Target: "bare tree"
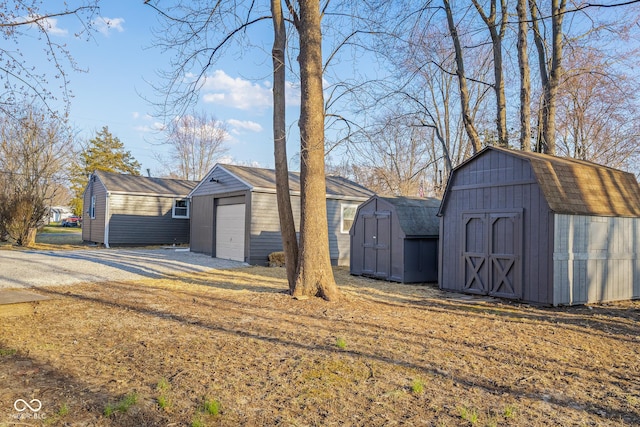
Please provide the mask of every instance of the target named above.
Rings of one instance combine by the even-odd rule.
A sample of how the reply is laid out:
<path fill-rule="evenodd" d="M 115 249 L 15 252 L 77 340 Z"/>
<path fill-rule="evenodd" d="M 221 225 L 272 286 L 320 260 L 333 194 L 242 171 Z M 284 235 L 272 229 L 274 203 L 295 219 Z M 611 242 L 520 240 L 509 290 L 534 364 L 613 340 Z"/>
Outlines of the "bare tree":
<path fill-rule="evenodd" d="M 35 242 L 36 229 L 43 224 L 45 215 L 63 180 L 64 165 L 63 160 L 64 147 L 70 145 L 70 135 L 64 122 L 28 105 L 24 109 L 0 116 L 0 234 L 8 234 L 18 245 L 29 246 Z"/>
<path fill-rule="evenodd" d="M 359 138 L 354 137 L 351 142 L 353 152 L 352 163 L 359 182 L 378 194 L 398 196 L 418 196 L 421 185 L 423 189 L 427 179 L 427 171 L 438 159 L 434 158 L 432 148 L 434 144 L 427 135 L 431 131 L 425 127 L 418 127 L 413 125 L 413 118 L 409 117 L 403 118 L 389 117 L 386 121 L 377 126 L 375 132 L 372 128 L 366 132 L 359 133 Z"/>
<path fill-rule="evenodd" d="M 531 151 L 531 88 L 530 71 L 528 51 L 528 33 L 527 10 L 527 0 L 517 0 L 518 32 L 518 40 L 517 44 L 520 79 L 520 149 L 524 151 Z"/>
<path fill-rule="evenodd" d="M 164 130 L 165 138 L 164 144 L 170 147 L 170 153 L 168 159 L 162 159 L 161 155 L 158 157 L 169 172 L 168 176 L 190 180 L 201 180 L 214 165 L 220 157 L 227 153 L 228 149 L 225 143 L 227 132 L 225 124 L 203 111 L 175 118 L 168 123 Z"/>
<path fill-rule="evenodd" d="M 294 22 L 299 36 L 300 48 L 298 59 L 300 68 L 301 98 L 301 110 L 299 123 L 301 143 L 301 211 L 299 259 L 296 283 L 293 292 L 294 297 L 318 296 L 328 300 L 335 300 L 340 296 L 332 271 L 329 251 L 328 226 L 326 207 L 325 150 L 324 120 L 325 116 L 322 80 L 323 71 L 321 20 L 320 0 L 298 0 L 299 11 L 294 16 Z"/>
<path fill-rule="evenodd" d="M 494 81 L 493 87 L 496 99 L 496 122 L 498 137 L 498 145 L 508 147 L 507 119 L 503 64 L 502 55 L 502 44 L 506 33 L 508 13 L 506 0 L 500 0 L 500 19 L 498 23 L 497 0 L 490 0 L 490 13 L 487 15 L 484 9 L 477 0 L 472 0 L 475 7 L 488 29 L 491 38 L 493 57 Z"/>
<path fill-rule="evenodd" d="M 548 57 L 543 33 L 539 26 L 539 8 L 535 0 L 529 0 L 529 4 L 535 44 L 538 56 L 538 63 L 543 93 L 540 115 L 541 119 L 538 144 L 538 150 L 552 155 L 556 155 L 556 107 L 558 88 L 560 82 L 562 70 L 563 32 L 562 26 L 566 10 L 566 0 L 551 0 L 551 24 L 552 30 L 550 59 Z"/>
<path fill-rule="evenodd" d="M 0 49 L 0 72 L 3 82 L 3 90 L 0 94 L 0 107 L 7 113 L 12 113 L 11 106 L 26 98 L 38 100 L 47 107 L 49 102 L 60 95 L 66 104 L 70 99 L 68 68 L 75 70 L 79 69 L 65 43 L 58 43 L 52 33 L 52 28 L 56 20 L 62 17 L 75 17 L 83 29 L 76 33 L 76 37 L 92 37 L 92 20 L 98 12 L 98 0 L 73 0 L 65 2 L 44 2 L 40 0 L 14 0 L 0 4 L 0 31 L 5 39 Z M 36 68 L 29 60 L 37 53 L 33 52 L 23 52 L 22 42 L 25 38 L 41 40 L 43 50 L 40 54 L 47 58 L 52 67 L 48 74 L 43 68 Z M 47 77 L 53 74 L 59 83 L 59 88 L 53 89 Z"/>
<path fill-rule="evenodd" d="M 286 107 L 285 95 L 286 73 L 285 61 L 286 41 L 286 31 L 281 0 L 271 0 L 271 8 L 273 20 L 274 40 L 272 52 L 273 70 L 273 104 L 274 108 L 273 115 L 274 150 L 276 178 L 276 190 L 281 233 L 285 258 L 285 265 L 290 293 L 294 291 L 295 287 L 298 258 L 298 244 L 290 196 L 288 162 L 286 147 L 286 117 L 285 113 Z"/>
<path fill-rule="evenodd" d="M 286 0 L 287 8 L 299 36 L 300 52 L 298 59 L 302 92 L 301 101 L 301 114 L 299 122 L 301 138 L 301 216 L 299 258 L 296 280 L 292 294 L 297 297 L 320 296 L 326 299 L 336 299 L 339 295 L 331 268 L 328 241 L 328 225 L 326 207 L 324 157 L 324 107 L 322 83 L 323 66 L 322 61 L 322 41 L 320 4 L 318 0 L 300 0 L 294 3 Z M 250 26 L 258 22 L 267 20 L 274 21 L 270 10 L 266 10 L 263 5 L 252 2 L 221 1 L 211 5 L 205 1 L 175 5 L 163 10 L 156 1 L 146 3 L 157 10 L 166 21 L 167 27 L 157 33 L 159 46 L 176 53 L 170 64 L 171 70 L 165 74 L 167 84 L 157 88 L 163 95 L 163 100 L 160 104 L 161 112 L 184 110 L 196 100 L 198 91 L 204 83 L 207 71 L 229 45 L 245 36 Z M 286 190 L 278 189 L 286 194 Z"/>
<path fill-rule="evenodd" d="M 462 119 L 474 153 L 476 153 L 482 149 L 482 145 L 479 136 L 475 127 L 471 116 L 469 91 L 467 85 L 467 80 L 465 72 L 463 53 L 461 45 L 449 0 L 443 0 L 443 4 L 446 14 L 448 27 L 453 44 L 456 63 L 456 72 L 458 79 L 460 94 L 460 100 L 462 112 Z"/>
<path fill-rule="evenodd" d="M 616 67 L 617 63 L 609 64 L 603 53 L 594 49 L 578 48 L 574 46 L 566 61 L 567 69 L 562 83 L 559 88 L 558 99 L 557 129 L 558 139 L 557 152 L 561 155 L 591 161 L 616 168 L 631 169 L 638 166 L 637 162 L 640 158 L 637 141 L 640 134 L 640 108 L 635 88 L 636 84 L 631 78 Z"/>

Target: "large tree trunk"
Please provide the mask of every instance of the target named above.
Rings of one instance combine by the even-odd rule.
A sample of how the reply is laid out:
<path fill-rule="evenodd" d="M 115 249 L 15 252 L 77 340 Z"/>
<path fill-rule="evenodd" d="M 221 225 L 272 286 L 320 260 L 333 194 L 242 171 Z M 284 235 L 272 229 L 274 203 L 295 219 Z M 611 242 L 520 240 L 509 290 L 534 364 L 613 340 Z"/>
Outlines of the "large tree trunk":
<path fill-rule="evenodd" d="M 458 79 L 460 94 L 462 114 L 463 121 L 466 132 L 470 140 L 474 154 L 482 149 L 481 143 L 473 122 L 469 105 L 470 100 L 469 92 L 467 87 L 461 46 L 450 5 L 448 0 L 443 0 L 443 3 L 447 17 L 448 26 L 454 47 L 456 64 L 456 72 Z"/>
<path fill-rule="evenodd" d="M 274 84 L 273 89 L 273 105 L 274 109 L 273 116 L 274 150 L 276 177 L 277 200 L 281 233 L 283 245 L 289 290 L 293 293 L 295 285 L 298 257 L 298 245 L 290 196 L 288 165 L 286 146 L 285 91 L 285 61 L 286 33 L 282 11 L 281 0 L 271 0 L 271 6 L 274 29 L 274 43 L 272 51 Z"/>
<path fill-rule="evenodd" d="M 529 65 L 527 35 L 528 31 L 527 16 L 527 0 L 518 0 L 517 8 L 518 22 L 518 59 L 520 75 L 520 148 L 523 151 L 531 151 L 531 116 L 530 95 L 531 91 L 530 84 L 530 69 Z"/>
<path fill-rule="evenodd" d="M 301 110 L 299 123 L 301 142 L 301 205 L 300 248 L 297 277 L 293 297 L 319 296 L 327 300 L 336 300 L 339 296 L 330 261 L 326 204 L 324 149 L 324 103 L 322 81 L 322 42 L 320 7 L 319 0 L 299 0 L 299 20 L 297 28 L 300 41 L 300 51 L 298 59 L 300 66 L 301 98 Z"/>

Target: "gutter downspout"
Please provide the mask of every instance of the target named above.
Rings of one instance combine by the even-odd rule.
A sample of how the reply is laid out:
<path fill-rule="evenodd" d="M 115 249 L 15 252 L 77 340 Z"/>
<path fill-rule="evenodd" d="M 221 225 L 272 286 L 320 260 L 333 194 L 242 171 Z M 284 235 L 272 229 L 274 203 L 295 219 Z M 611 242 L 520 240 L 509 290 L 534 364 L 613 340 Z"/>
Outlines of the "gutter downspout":
<path fill-rule="evenodd" d="M 109 213 L 109 202 L 110 192 L 106 192 L 105 207 L 105 218 L 104 239 L 104 244 L 105 248 L 109 248 L 109 226 L 110 222 Z"/>

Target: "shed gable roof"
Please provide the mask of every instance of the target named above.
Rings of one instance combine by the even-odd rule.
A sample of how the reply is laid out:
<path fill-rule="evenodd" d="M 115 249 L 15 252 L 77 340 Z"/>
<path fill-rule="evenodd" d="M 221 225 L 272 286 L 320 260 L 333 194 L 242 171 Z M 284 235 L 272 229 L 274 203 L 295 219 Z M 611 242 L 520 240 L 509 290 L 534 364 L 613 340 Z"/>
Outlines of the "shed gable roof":
<path fill-rule="evenodd" d="M 475 156 L 456 168 L 457 169 L 492 150 L 523 159 L 530 163 L 542 192 L 551 210 L 556 213 L 563 214 L 633 217 L 640 217 L 640 188 L 633 174 L 586 161 L 569 158 L 557 157 L 538 153 L 506 149 L 494 147 L 486 147 Z"/>
<path fill-rule="evenodd" d="M 441 203 L 441 199 L 431 198 L 397 197 L 387 197 L 375 196 L 390 204 L 394 207 L 400 226 L 406 236 L 439 236 L 439 219 L 437 215 Z"/>
<path fill-rule="evenodd" d="M 186 196 L 199 183 L 195 181 L 175 179 L 145 177 L 102 171 L 95 171 L 94 175 L 98 177 L 108 191 L 112 193 L 133 194 L 157 195 L 176 196 Z"/>
<path fill-rule="evenodd" d="M 249 187 L 253 191 L 267 190 L 275 192 L 276 188 L 276 184 L 275 169 L 269 169 L 234 165 L 222 164 L 217 164 L 214 169 L 219 168 L 224 170 Z M 334 176 L 326 176 L 326 192 L 328 197 L 335 197 L 358 198 L 365 199 L 373 195 L 373 192 L 362 186 L 352 181 L 342 177 Z M 289 183 L 291 193 L 300 193 L 300 174 L 297 172 L 289 172 Z"/>

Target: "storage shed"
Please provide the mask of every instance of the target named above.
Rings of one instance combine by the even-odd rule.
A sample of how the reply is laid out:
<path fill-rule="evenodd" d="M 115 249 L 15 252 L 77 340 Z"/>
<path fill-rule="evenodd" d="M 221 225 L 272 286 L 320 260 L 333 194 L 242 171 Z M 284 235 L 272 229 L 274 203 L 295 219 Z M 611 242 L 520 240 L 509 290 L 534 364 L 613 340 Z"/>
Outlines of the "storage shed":
<path fill-rule="evenodd" d="M 197 181 L 145 177 L 100 171 L 95 171 L 90 177 L 83 196 L 83 208 L 82 237 L 84 241 L 99 243 L 108 247 L 112 245 L 148 245 L 189 243 L 189 209 L 188 194 L 197 185 Z"/>
<path fill-rule="evenodd" d="M 437 282 L 439 222 L 437 215 L 441 199 L 427 198 L 395 197 L 373 196 L 359 207 L 350 233 L 351 241 L 351 251 L 350 274 L 359 275 L 406 283 Z"/>
<path fill-rule="evenodd" d="M 232 165 L 216 164 L 190 195 L 192 212 L 190 250 L 219 258 L 243 261 L 251 264 L 266 265 L 270 253 L 282 250 L 282 244 L 276 195 L 275 170 Z M 329 245 L 331 261 L 333 265 L 349 265 L 349 231 L 358 205 L 367 200 L 373 193 L 367 189 L 349 180 L 335 176 L 326 176 L 326 202 L 329 232 Z M 299 229 L 300 209 L 300 177 L 298 172 L 289 172 L 289 178 L 292 206 L 296 229 Z"/>
<path fill-rule="evenodd" d="M 452 171 L 439 213 L 441 217 L 440 238 L 440 288 L 447 290 L 495 296 L 554 306 L 590 303 L 640 298 L 640 189 L 634 175 L 589 162 L 534 153 L 487 147 Z"/>

